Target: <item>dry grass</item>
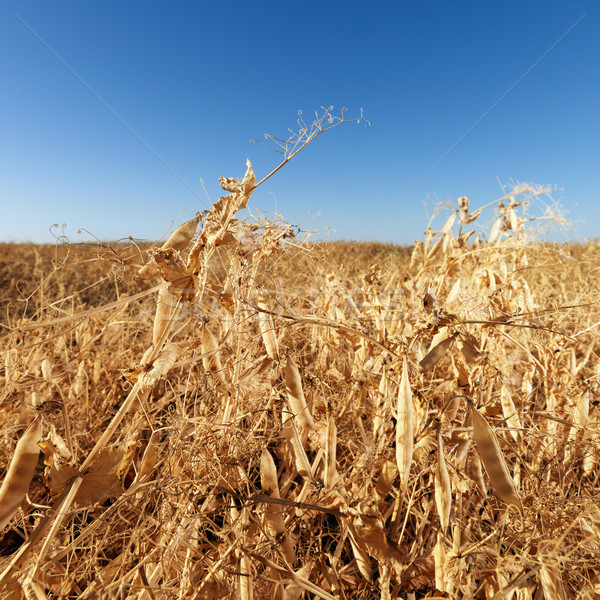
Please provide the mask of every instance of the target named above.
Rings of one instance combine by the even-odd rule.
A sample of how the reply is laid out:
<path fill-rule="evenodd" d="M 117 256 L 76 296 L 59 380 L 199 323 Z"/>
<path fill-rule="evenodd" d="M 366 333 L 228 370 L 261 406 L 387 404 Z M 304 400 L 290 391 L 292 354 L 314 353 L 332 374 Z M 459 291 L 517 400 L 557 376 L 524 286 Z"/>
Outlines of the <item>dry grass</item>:
<path fill-rule="evenodd" d="M 542 220 L 530 220 L 542 191 L 524 187 L 489 208 L 498 212 L 488 236 L 469 234 L 483 218 L 462 198 L 445 225 L 428 231 L 412 250 L 374 244 L 301 244 L 284 222 L 235 220 L 254 188 L 251 168 L 242 182 L 223 180 L 229 195 L 214 205 L 209 214 L 179 230 L 162 248 L 128 244 L 48 247 L 3 245 L 0 266 L 2 301 L 0 439 L 0 521 L 5 524 L 0 541 L 0 598 L 273 598 L 596 598 L 600 593 L 598 442 L 598 250 L 595 245 L 561 247 L 536 243 L 527 236 Z"/>

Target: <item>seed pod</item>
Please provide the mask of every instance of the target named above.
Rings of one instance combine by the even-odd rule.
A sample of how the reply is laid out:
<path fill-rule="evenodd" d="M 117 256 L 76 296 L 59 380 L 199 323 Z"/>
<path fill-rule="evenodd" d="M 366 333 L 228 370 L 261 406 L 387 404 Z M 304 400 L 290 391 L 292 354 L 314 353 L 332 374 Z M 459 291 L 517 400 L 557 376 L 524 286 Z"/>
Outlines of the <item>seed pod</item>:
<path fill-rule="evenodd" d="M 217 340 L 208 327 L 204 327 L 202 334 L 202 342 L 201 346 L 203 354 L 207 354 L 209 355 L 202 358 L 203 364 L 205 370 L 211 374 L 214 384 L 219 386 L 223 381 L 223 370 L 221 360 L 218 351 L 219 346 Z"/>
<path fill-rule="evenodd" d="M 506 423 L 510 428 L 509 433 L 516 442 L 520 441 L 520 430 L 522 426 L 519 416 L 511 396 L 506 387 L 502 384 L 501 391 L 501 401 L 504 418 Z"/>
<path fill-rule="evenodd" d="M 500 216 L 494 223 L 490 231 L 488 239 L 488 244 L 492 245 L 497 241 L 499 241 L 503 230 L 504 216 Z"/>
<path fill-rule="evenodd" d="M 445 592 L 444 571 L 445 554 L 442 539 L 442 533 L 438 532 L 436 543 L 433 550 L 435 566 L 435 576 L 436 588 L 441 592 Z"/>
<path fill-rule="evenodd" d="M 160 288 L 157 298 L 157 304 L 153 329 L 153 345 L 156 352 L 159 351 L 167 338 L 170 331 L 181 311 L 181 305 L 178 299 L 169 292 L 167 288 Z"/>
<path fill-rule="evenodd" d="M 163 248 L 172 248 L 179 251 L 183 250 L 191 240 L 195 233 L 201 216 L 196 216 L 196 217 L 185 222 L 174 230 L 163 246 Z"/>
<path fill-rule="evenodd" d="M 508 469 L 498 442 L 496 435 L 487 422 L 472 405 L 472 414 L 474 437 L 478 453 L 484 465 L 491 482 L 493 488 L 501 499 L 508 504 L 514 504 L 523 515 L 523 508 L 522 501 L 517 491 Z"/>
<path fill-rule="evenodd" d="M 331 412 L 328 417 L 326 433 L 325 464 L 324 485 L 326 491 L 330 490 L 335 483 L 337 477 L 336 470 L 337 431 L 337 428 L 333 414 Z"/>
<path fill-rule="evenodd" d="M 154 431 L 151 436 L 143 455 L 140 466 L 136 475 L 135 481 L 139 481 L 153 469 L 156 464 L 161 452 L 161 448 L 162 444 L 160 440 L 160 431 Z"/>
<path fill-rule="evenodd" d="M 39 415 L 24 432 L 16 446 L 14 454 L 3 482 L 0 488 L 0 532 L 7 525 L 25 497 L 33 477 L 38 460 L 40 449 L 38 443 L 41 439 L 42 431 L 41 419 Z"/>
<path fill-rule="evenodd" d="M 449 525 L 452 497 L 451 484 L 445 460 L 444 453 L 443 441 L 440 433 L 438 433 L 438 459 L 435 474 L 435 497 L 436 505 L 442 528 L 442 532 L 446 531 Z"/>
<path fill-rule="evenodd" d="M 429 250 L 426 256 L 425 261 L 427 262 L 431 260 L 438 253 L 442 246 L 443 241 L 444 237 L 440 237 L 436 242 Z"/>
<path fill-rule="evenodd" d="M 51 381 L 53 377 L 53 371 L 52 364 L 49 358 L 44 358 L 41 364 L 42 376 L 47 381 Z"/>
<path fill-rule="evenodd" d="M 160 378 L 165 378 L 168 372 L 173 366 L 181 354 L 188 348 L 189 344 L 181 343 L 175 343 L 167 344 L 154 361 L 150 370 L 142 372 L 138 378 L 141 390 L 148 390 L 153 388 Z"/>
<path fill-rule="evenodd" d="M 573 425 L 571 428 L 568 436 L 569 440 L 574 440 L 578 437 L 583 437 L 585 428 L 587 424 L 589 416 L 589 390 L 585 390 L 580 396 L 574 409 L 573 421 Z"/>
<path fill-rule="evenodd" d="M 444 339 L 432 348 L 424 358 L 419 362 L 419 370 L 424 373 L 432 369 L 451 346 L 458 334 L 454 332 L 454 334 Z"/>
<path fill-rule="evenodd" d="M 447 220 L 444 225 L 440 231 L 440 235 L 442 236 L 447 234 L 450 233 L 453 226 L 456 220 L 458 213 L 458 211 L 454 211 Z"/>
<path fill-rule="evenodd" d="M 285 380 L 288 399 L 291 410 L 294 416 L 298 421 L 304 431 L 315 431 L 316 427 L 308 406 L 303 392 L 301 376 L 297 367 L 290 356 L 288 356 L 285 369 Z"/>
<path fill-rule="evenodd" d="M 282 414 L 282 432 L 287 441 L 295 463 L 296 469 L 301 476 L 309 482 L 311 478 L 311 467 L 300 437 L 296 423 L 294 418 L 284 411 Z"/>
<path fill-rule="evenodd" d="M 249 558 L 246 554 L 242 554 L 239 560 L 238 589 L 238 597 L 242 600 L 251 600 L 254 598 L 253 591 L 253 584 L 254 578 L 252 575 L 252 571 L 251 562 Z"/>
<path fill-rule="evenodd" d="M 413 408 L 412 393 L 409 382 L 407 360 L 405 355 L 403 359 L 402 375 L 398 395 L 397 421 L 396 434 L 396 459 L 400 475 L 400 485 L 404 487 L 407 482 L 413 455 L 414 441 L 414 431 Z"/>
<path fill-rule="evenodd" d="M 540 572 L 540 580 L 542 589 L 544 593 L 544 598 L 550 598 L 554 600 L 564 600 L 565 594 L 560 573 L 556 567 L 547 563 L 544 559 L 540 557 L 542 565 Z"/>
<path fill-rule="evenodd" d="M 282 539 L 281 543 L 282 549 L 287 560 L 292 564 L 296 564 L 297 560 L 296 553 L 288 535 L 286 533 L 286 529 L 282 513 L 282 507 L 275 504 L 265 504 L 264 511 L 264 515 L 268 525 L 274 534 Z M 277 469 L 272 456 L 266 448 L 261 455 L 260 466 L 261 488 L 275 498 L 280 498 L 277 475 Z"/>
<path fill-rule="evenodd" d="M 268 356 L 275 361 L 279 363 L 279 352 L 277 339 L 275 334 L 272 316 L 261 311 L 258 311 L 258 321 L 261 334 Z M 259 309 L 267 310 L 267 306 L 262 295 L 257 302 Z"/>

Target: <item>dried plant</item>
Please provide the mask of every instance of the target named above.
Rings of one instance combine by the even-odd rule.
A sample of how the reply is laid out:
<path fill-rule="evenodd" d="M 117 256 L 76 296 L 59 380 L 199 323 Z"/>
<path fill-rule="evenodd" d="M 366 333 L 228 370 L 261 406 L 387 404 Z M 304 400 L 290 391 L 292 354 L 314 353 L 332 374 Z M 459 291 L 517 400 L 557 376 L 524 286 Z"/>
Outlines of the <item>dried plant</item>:
<path fill-rule="evenodd" d="M 463 196 L 438 230 L 433 221 L 411 250 L 381 245 L 311 244 L 296 239 L 285 221 L 239 218 L 258 184 L 250 162 L 243 180 L 221 178 L 225 195 L 206 212 L 181 225 L 161 246 L 124 243 L 97 246 L 5 247 L 0 272 L 3 289 L 0 491 L 0 598 L 270 598 L 596 598 L 600 592 L 597 447 L 600 436 L 596 403 L 598 372 L 597 248 L 594 244 L 561 247 L 535 241 L 531 234 L 551 223 L 542 187 L 518 186 L 496 202 L 473 211 Z M 327 128 L 346 121 L 327 111 L 282 144 L 283 164 Z M 495 209 L 489 229 L 477 225 Z"/>

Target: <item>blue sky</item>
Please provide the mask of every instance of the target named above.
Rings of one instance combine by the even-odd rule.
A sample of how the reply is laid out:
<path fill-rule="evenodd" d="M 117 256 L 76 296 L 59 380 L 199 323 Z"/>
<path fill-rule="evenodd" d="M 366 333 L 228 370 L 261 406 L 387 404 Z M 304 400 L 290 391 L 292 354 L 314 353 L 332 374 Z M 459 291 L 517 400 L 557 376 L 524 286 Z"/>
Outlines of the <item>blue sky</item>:
<path fill-rule="evenodd" d="M 250 141 L 267 133 L 283 139 L 296 125 L 298 109 L 309 122 L 320 106 L 347 107 L 350 118 L 363 111 L 371 127 L 349 123 L 322 135 L 257 191 L 250 204 L 266 212 L 274 210 L 305 229 L 332 229 L 328 239 L 364 239 L 408 243 L 421 238 L 434 203 L 468 195 L 474 208 L 501 196 L 501 185 L 515 181 L 557 186 L 552 196 L 561 202 L 577 226 L 567 239 L 600 237 L 599 195 L 600 135 L 600 6 L 596 1 L 492 2 L 471 1 L 305 2 L 41 2 L 10 0 L 0 6 L 0 241 L 52 242 L 51 224 L 66 224 L 66 234 L 73 242 L 91 239 L 81 228 L 106 241 L 128 237 L 154 239 L 209 205 L 201 180 L 213 202 L 221 195 L 218 176 L 242 176 L 249 157 L 259 179 L 280 162 L 278 154 Z"/>

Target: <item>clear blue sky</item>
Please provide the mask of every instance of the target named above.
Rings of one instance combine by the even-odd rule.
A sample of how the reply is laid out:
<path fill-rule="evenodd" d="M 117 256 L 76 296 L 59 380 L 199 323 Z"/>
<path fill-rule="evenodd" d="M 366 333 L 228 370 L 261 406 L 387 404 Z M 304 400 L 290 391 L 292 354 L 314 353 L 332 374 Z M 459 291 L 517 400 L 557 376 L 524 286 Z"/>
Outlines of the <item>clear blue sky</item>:
<path fill-rule="evenodd" d="M 90 240 L 76 231 L 83 227 L 100 239 L 162 237 L 172 221 L 177 224 L 209 206 L 200 179 L 214 202 L 221 195 L 218 176 L 242 176 L 249 157 L 260 179 L 278 163 L 279 155 L 249 140 L 269 134 L 282 138 L 295 127 L 298 109 L 308 121 L 320 106 L 348 107 L 348 116 L 358 115 L 362 107 L 372 126 L 348 124 L 323 135 L 256 192 L 251 204 L 267 212 L 276 209 L 286 218 L 307 228 L 333 228 L 330 239 L 366 239 L 408 243 L 421 238 L 427 222 L 426 206 L 468 195 L 474 208 L 501 196 L 500 184 L 516 181 L 557 186 L 554 197 L 563 203 L 582 238 L 600 236 L 600 3 L 591 1 L 501 2 L 464 1 L 278 2 L 50 2 L 9 0 L 0 6 L 0 240 L 52 242 L 49 226 L 64 223 L 71 241 Z M 513 89 L 423 178 L 424 174 L 514 85 Z"/>

